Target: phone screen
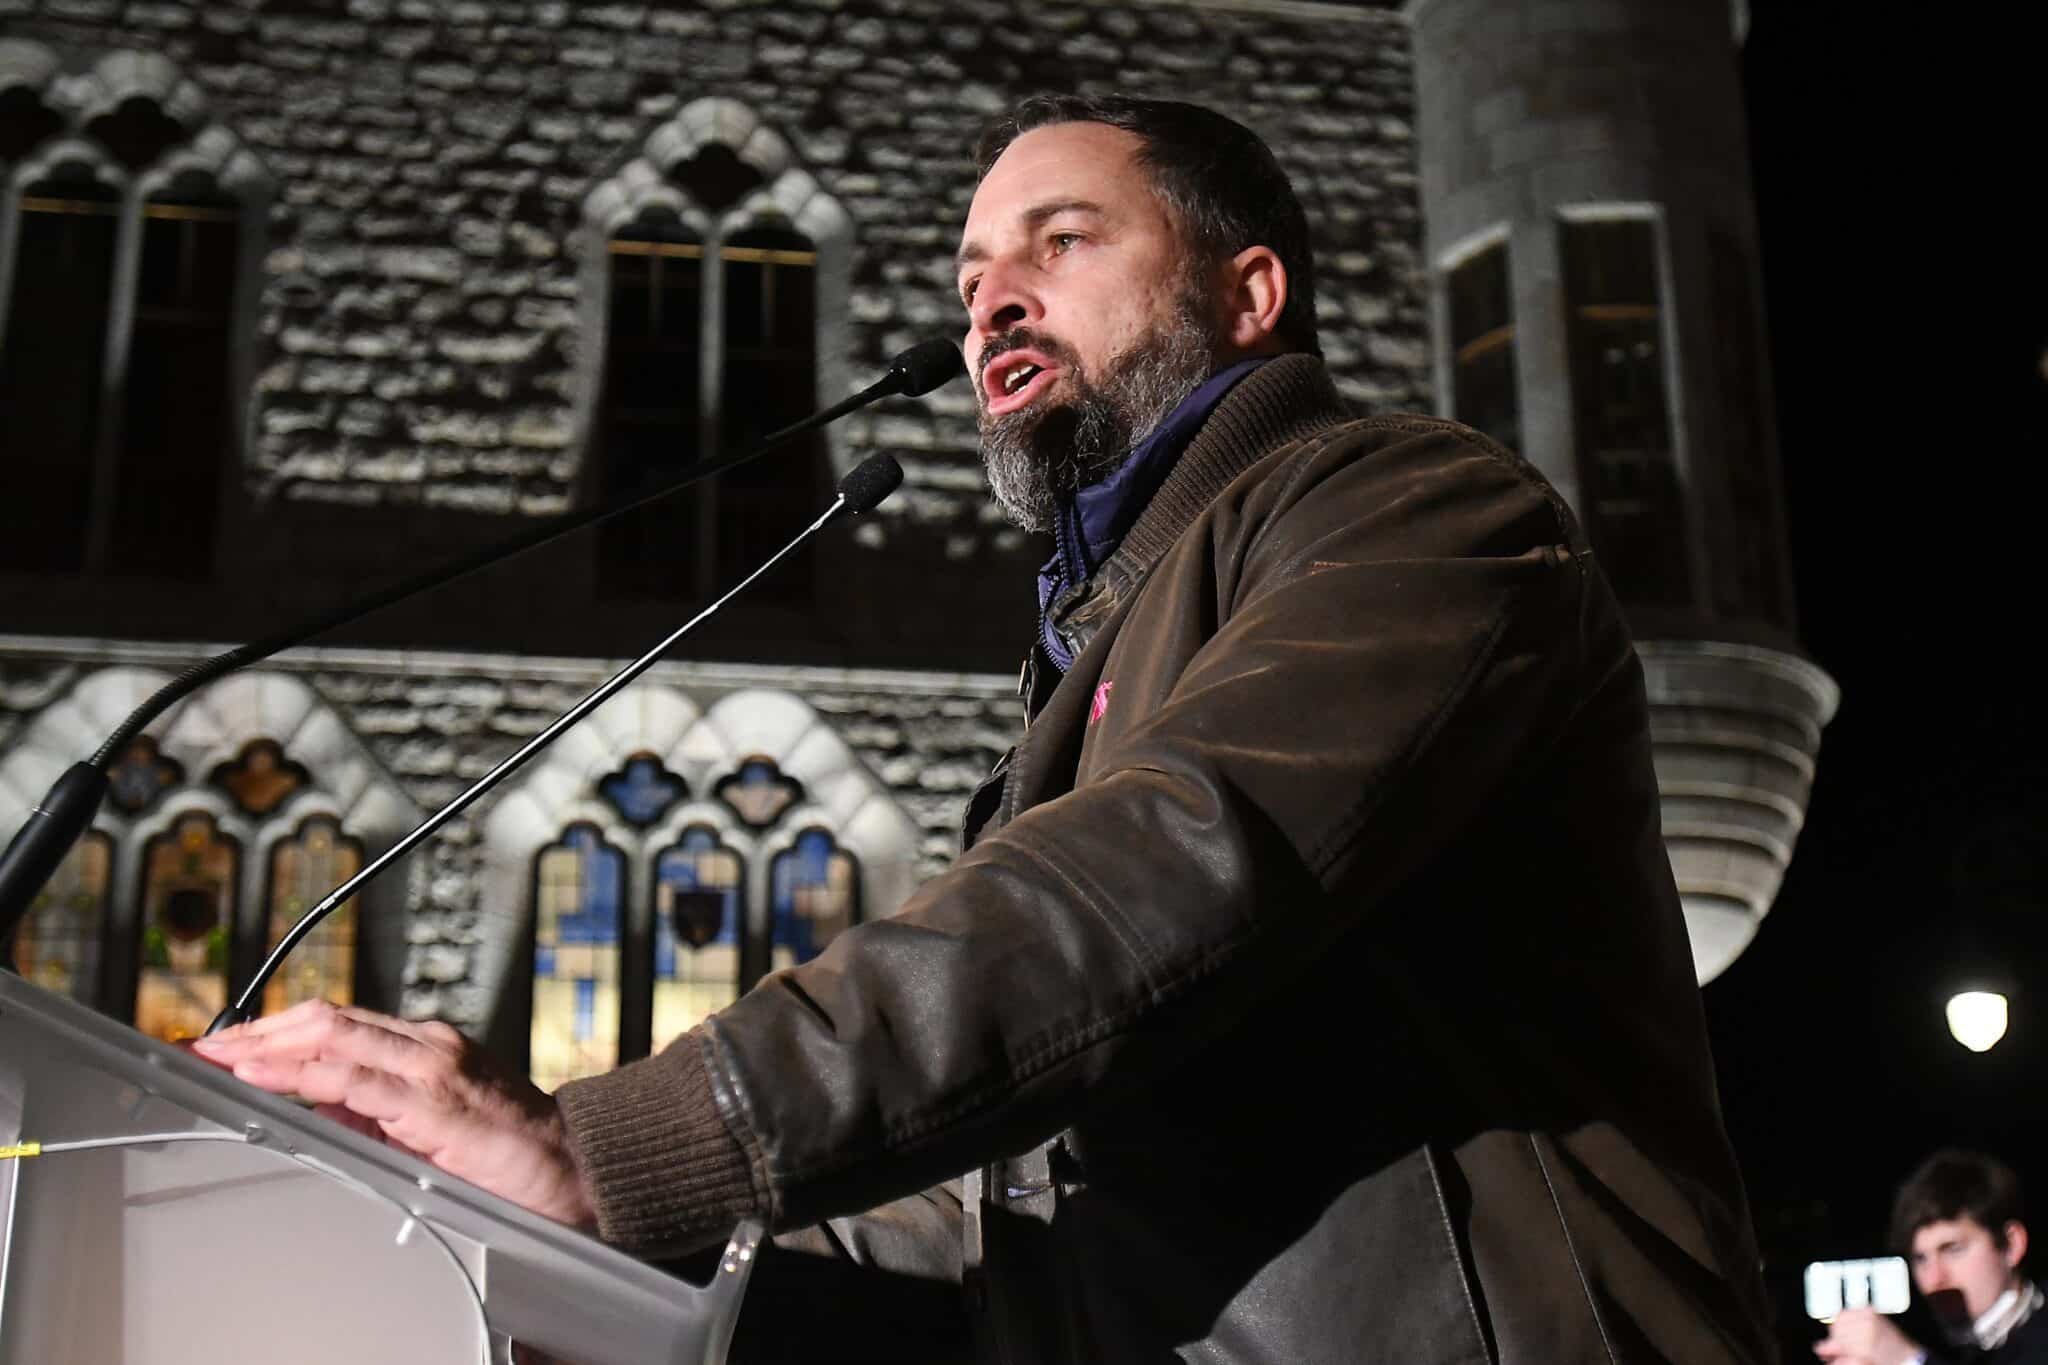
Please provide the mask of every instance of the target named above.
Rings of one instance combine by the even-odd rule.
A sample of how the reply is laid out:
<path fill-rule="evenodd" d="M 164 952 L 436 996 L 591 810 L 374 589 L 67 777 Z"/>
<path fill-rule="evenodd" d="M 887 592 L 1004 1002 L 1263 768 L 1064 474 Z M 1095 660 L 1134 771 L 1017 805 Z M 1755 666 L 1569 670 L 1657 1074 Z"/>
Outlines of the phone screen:
<path fill-rule="evenodd" d="M 1903 1312 L 1910 1303 L 1910 1284 L 1905 1260 L 1895 1256 L 1871 1259 L 1813 1262 L 1805 1270 L 1805 1311 L 1810 1318 L 1826 1321 L 1847 1308 L 1869 1307 L 1887 1315 Z"/>

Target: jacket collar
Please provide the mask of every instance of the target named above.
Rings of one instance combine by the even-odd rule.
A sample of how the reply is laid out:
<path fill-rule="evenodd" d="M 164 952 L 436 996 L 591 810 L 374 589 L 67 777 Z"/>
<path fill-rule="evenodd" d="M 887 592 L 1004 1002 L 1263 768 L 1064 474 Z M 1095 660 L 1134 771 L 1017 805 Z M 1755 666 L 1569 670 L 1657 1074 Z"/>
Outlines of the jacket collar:
<path fill-rule="evenodd" d="M 1125 579 L 1141 575 L 1165 553 L 1235 478 L 1280 447 L 1353 419 L 1320 358 L 1297 352 L 1277 357 L 1238 381 L 1212 411 L 1104 566 L 1104 575 Z"/>
<path fill-rule="evenodd" d="M 1261 356 L 1238 361 L 1210 376 L 1181 401 L 1110 475 L 1059 501 L 1054 510 L 1054 555 L 1040 570 L 1037 581 L 1041 641 L 1055 666 L 1064 673 L 1073 658 L 1049 619 L 1053 604 L 1070 590 L 1086 583 L 1111 555 L 1218 404 L 1238 382 L 1271 359 Z"/>

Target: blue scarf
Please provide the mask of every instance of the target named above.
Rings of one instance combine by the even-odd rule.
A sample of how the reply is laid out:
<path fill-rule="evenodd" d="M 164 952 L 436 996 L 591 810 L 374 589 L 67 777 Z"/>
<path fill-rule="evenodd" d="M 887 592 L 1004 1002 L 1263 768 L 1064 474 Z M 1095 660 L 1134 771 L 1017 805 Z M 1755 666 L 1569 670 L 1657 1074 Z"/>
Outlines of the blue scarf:
<path fill-rule="evenodd" d="M 1108 559 L 1215 407 L 1235 384 L 1270 357 L 1242 360 L 1216 373 L 1191 392 L 1153 431 L 1137 444 L 1123 463 L 1106 477 L 1059 501 L 1054 510 L 1054 556 L 1040 569 L 1037 582 L 1042 646 L 1062 674 L 1072 666 L 1072 656 L 1049 623 L 1049 605 L 1069 587 L 1084 582 Z"/>

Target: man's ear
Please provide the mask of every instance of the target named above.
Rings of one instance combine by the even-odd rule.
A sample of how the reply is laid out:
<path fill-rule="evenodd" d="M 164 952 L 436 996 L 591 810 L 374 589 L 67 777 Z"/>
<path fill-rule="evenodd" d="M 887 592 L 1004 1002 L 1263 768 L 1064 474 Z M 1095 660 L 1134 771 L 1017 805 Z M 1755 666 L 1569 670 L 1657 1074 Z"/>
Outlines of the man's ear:
<path fill-rule="evenodd" d="M 2016 1220 L 2006 1222 L 2004 1229 L 2005 1244 L 2002 1257 L 2009 1269 L 2017 1267 L 2026 1255 L 2028 1244 L 2028 1234 L 2024 1224 Z"/>
<path fill-rule="evenodd" d="M 1273 349 L 1276 331 L 1289 296 L 1289 282 L 1284 264 L 1271 248 L 1256 245 L 1239 252 L 1225 265 L 1223 337 L 1229 346 L 1240 352 L 1257 353 Z"/>

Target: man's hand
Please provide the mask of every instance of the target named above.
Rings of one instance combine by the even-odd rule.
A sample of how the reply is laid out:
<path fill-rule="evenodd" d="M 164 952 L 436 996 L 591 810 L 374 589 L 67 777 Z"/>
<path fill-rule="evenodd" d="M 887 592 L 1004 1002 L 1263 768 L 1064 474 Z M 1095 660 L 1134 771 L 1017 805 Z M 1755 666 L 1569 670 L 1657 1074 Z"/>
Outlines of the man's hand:
<path fill-rule="evenodd" d="M 1831 1321 L 1828 1337 L 1815 1345 L 1814 1352 L 1821 1360 L 1851 1365 L 1908 1365 L 1921 1357 L 1922 1348 L 1896 1328 L 1887 1317 L 1869 1308 L 1845 1309 Z"/>
<path fill-rule="evenodd" d="M 409 1150 L 444 1170 L 527 1208 L 572 1226 L 590 1228 L 596 1223 L 592 1203 L 569 1153 L 565 1126 L 554 1100 L 524 1079 L 498 1075 L 482 1051 L 451 1026 L 439 1022 L 413 1023 L 363 1010 L 312 1001 L 193 1042 L 194 1050 L 254 1086 L 311 1100 L 345 1123 Z"/>

